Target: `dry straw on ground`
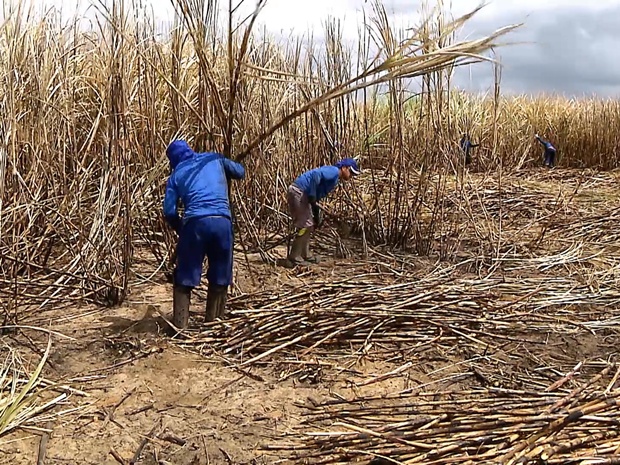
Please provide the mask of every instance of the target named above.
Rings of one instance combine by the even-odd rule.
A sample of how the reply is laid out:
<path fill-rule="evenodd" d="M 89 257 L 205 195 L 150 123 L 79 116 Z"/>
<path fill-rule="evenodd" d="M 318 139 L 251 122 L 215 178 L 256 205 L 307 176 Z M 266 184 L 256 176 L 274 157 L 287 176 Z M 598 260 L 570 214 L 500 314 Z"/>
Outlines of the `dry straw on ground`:
<path fill-rule="evenodd" d="M 305 433 L 302 441 L 271 447 L 275 450 L 292 450 L 294 458 L 316 463 L 347 463 L 356 458 L 382 457 L 390 460 L 383 463 L 408 464 L 459 464 L 500 463 L 509 465 L 531 463 L 565 464 L 572 463 L 587 465 L 616 463 L 614 458 L 620 451 L 617 428 L 618 402 L 617 370 L 611 365 L 572 391 L 557 392 L 557 384 L 545 390 L 488 388 L 462 391 L 405 394 L 394 398 L 359 398 L 352 402 L 336 399 L 320 405 L 305 405 L 305 423 L 316 429 Z"/>
<path fill-rule="evenodd" d="M 368 258 L 361 258 L 359 240 L 335 240 L 328 228 L 317 239 L 326 256 L 344 248 L 355 256 L 354 262 L 346 259 L 329 274 L 300 269 L 297 283 L 286 283 L 231 298 L 231 316 L 223 323 L 195 326 L 176 342 L 188 350 L 217 357 L 248 376 L 267 366 L 279 373 L 281 379 L 304 383 L 323 383 L 332 387 L 334 399 L 301 403 L 302 423 L 279 439 L 264 440 L 263 449 L 273 456 L 303 463 L 348 463 L 385 457 L 385 463 L 577 463 L 581 464 L 612 463 L 620 445 L 613 431 L 617 418 L 618 375 L 616 350 L 619 327 L 616 309 L 620 303 L 617 244 L 610 221 L 618 207 L 617 173 L 591 173 L 576 171 L 536 172 L 502 178 L 503 199 L 498 198 L 498 177 L 472 176 L 466 198 L 473 215 L 458 240 L 477 246 L 452 249 L 449 260 L 423 266 L 418 258 L 368 245 Z M 453 212 L 464 205 L 453 194 L 445 197 L 446 209 Z M 501 218 L 502 229 L 488 228 L 484 218 Z M 371 375 L 361 369 L 369 363 L 377 367 Z M 379 396 L 365 390 L 382 385 Z M 340 386 L 344 380 L 353 394 Z"/>

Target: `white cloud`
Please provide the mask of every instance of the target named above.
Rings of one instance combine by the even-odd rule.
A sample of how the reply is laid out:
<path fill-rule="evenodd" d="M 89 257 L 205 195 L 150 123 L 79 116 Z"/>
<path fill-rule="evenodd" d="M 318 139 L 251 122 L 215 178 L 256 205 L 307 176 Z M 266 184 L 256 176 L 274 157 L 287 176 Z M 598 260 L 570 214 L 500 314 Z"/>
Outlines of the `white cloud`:
<path fill-rule="evenodd" d="M 526 22 L 520 33 L 513 35 L 518 41 L 531 42 L 526 45 L 515 45 L 499 52 L 504 66 L 503 79 L 507 84 L 505 90 L 537 92 L 542 91 L 562 91 L 570 93 L 577 89 L 618 95 L 620 87 L 612 88 L 608 82 L 614 82 L 617 70 L 612 66 L 620 38 L 620 0 L 491 0 L 460 33 L 459 40 L 490 33 L 497 28 L 510 24 Z M 323 24 L 329 15 L 340 19 L 344 38 L 348 42 L 357 41 L 362 20 L 362 9 L 372 12 L 372 0 L 269 0 L 258 21 L 270 31 L 279 35 L 305 35 L 310 32 L 319 40 L 323 35 Z M 421 0 L 384 0 L 383 3 L 395 28 L 415 26 L 420 20 Z M 473 90 L 485 90 L 492 82 L 492 71 L 489 65 L 474 65 L 473 78 L 469 78 L 470 69 L 459 71 L 458 83 Z M 165 21 L 172 19 L 173 8 L 169 0 L 140 0 L 144 3 L 151 4 L 157 19 Z M 444 5 L 457 17 L 479 6 L 479 0 L 444 0 Z M 34 4 L 62 6 L 68 12 L 75 10 L 75 0 L 31 0 Z M 245 0 L 244 12 L 249 13 L 255 4 L 255 0 Z M 220 8 L 226 8 L 229 0 L 219 0 Z M 80 10 L 84 10 L 90 2 L 82 0 Z M 603 74 L 606 84 L 601 84 Z"/>

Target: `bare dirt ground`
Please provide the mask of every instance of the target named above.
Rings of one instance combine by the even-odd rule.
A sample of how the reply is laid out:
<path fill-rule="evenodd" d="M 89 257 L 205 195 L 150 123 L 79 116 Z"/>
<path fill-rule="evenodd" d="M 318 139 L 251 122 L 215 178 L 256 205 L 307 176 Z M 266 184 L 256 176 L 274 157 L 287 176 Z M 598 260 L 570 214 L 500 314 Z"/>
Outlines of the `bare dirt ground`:
<path fill-rule="evenodd" d="M 43 376 L 67 386 L 56 389 L 69 397 L 49 415 L 0 439 L 0 464 L 37 464 L 43 428 L 52 429 L 45 450 L 45 464 L 235 464 L 320 463 L 320 458 L 308 459 L 277 447 L 287 433 L 300 436 L 305 418 L 300 404 L 318 405 L 327 400 L 393 395 L 410 389 L 433 393 L 489 388 L 544 390 L 565 376 L 579 361 L 584 364 L 573 380 L 566 380 L 557 389 L 568 394 L 580 381 L 589 379 L 615 358 L 619 339 L 615 301 L 620 241 L 612 220 L 620 206 L 616 174 L 584 175 L 559 171 L 512 178 L 503 206 L 499 208 L 491 187 L 477 192 L 479 223 L 468 224 L 450 258 L 442 261 L 372 248 L 368 257 L 333 258 L 333 248 L 323 245 L 324 262 L 310 269 L 285 270 L 249 256 L 252 274 L 243 258 L 237 258 L 235 296 L 231 299 L 232 319 L 211 328 L 201 326 L 205 292 L 198 292 L 193 299 L 193 327 L 190 344 L 165 336 L 166 324 L 160 315 L 171 313 L 171 289 L 161 276 L 135 287 L 128 301 L 118 308 L 102 309 L 89 306 L 67 310 L 47 310 L 28 323 L 70 337 L 52 336 L 53 347 Z M 298 301 L 299 313 L 331 301 L 334 309 L 397 312 L 405 298 L 365 282 L 372 273 L 374 282 L 412 287 L 435 277 L 439 296 L 459 291 L 448 303 L 431 304 L 419 312 L 440 315 L 438 324 L 431 318 L 412 327 L 415 314 L 394 325 L 394 346 L 360 323 L 353 337 L 329 330 L 315 339 L 276 350 L 259 363 L 240 366 L 239 362 L 280 346 L 287 336 L 283 330 L 251 354 L 223 353 L 220 348 L 254 318 L 245 309 L 295 308 L 285 293 L 313 286 L 336 289 L 330 294 L 315 293 Z M 488 316 L 482 299 L 515 328 L 484 322 L 470 326 L 441 313 L 448 304 L 465 309 L 476 303 L 470 315 Z M 494 257 L 480 257 L 480 237 L 491 233 L 483 217 L 503 217 L 502 243 Z M 24 352 L 40 353 L 47 340 L 47 333 L 26 329 L 4 337 L 8 344 L 19 344 Z M 353 251 L 360 249 L 360 242 L 352 239 L 346 246 Z M 272 302 L 259 299 L 256 295 L 272 295 Z M 333 317 L 347 323 L 346 312 Z M 345 277 L 353 278 L 350 287 L 344 286 Z M 519 326 L 519 321 L 532 317 L 531 322 Z M 511 303 L 510 312 L 501 305 Z"/>
<path fill-rule="evenodd" d="M 176 347 L 164 333 L 167 326 L 157 312 L 171 313 L 170 285 L 161 284 L 145 287 L 120 308 L 108 309 L 85 308 L 65 319 L 65 313 L 48 313 L 49 324 L 44 327 L 75 339 L 70 341 L 57 337 L 49 361 L 48 378 L 64 380 L 80 393 L 72 392 L 68 405 L 82 407 L 80 411 L 65 418 L 59 417 L 47 446 L 46 464 L 112 464 L 120 462 L 111 455 L 112 450 L 128 463 L 150 432 L 154 431 L 160 436 L 146 447 L 140 463 L 205 464 L 253 464 L 272 463 L 279 458 L 260 450 L 261 444 L 285 432 L 300 421 L 294 402 L 309 398 L 320 400 L 328 396 L 330 388 L 336 387 L 344 396 L 347 392 L 346 381 L 337 386 L 292 377 L 281 382 L 282 375 L 270 369 L 253 369 L 249 375 L 226 366 L 216 357 L 205 358 Z M 40 440 L 38 434 L 21 432 L 0 444 L 0 463 L 35 464 Z M 201 319 L 205 300 L 199 297 L 194 299 L 195 319 Z M 322 265 L 326 276 L 335 269 L 347 267 L 342 264 L 335 267 Z M 373 372 L 371 365 L 362 368 L 362 372 Z M 270 273 L 269 265 L 264 265 L 263 274 Z M 390 380 L 386 388 L 396 383 Z"/>

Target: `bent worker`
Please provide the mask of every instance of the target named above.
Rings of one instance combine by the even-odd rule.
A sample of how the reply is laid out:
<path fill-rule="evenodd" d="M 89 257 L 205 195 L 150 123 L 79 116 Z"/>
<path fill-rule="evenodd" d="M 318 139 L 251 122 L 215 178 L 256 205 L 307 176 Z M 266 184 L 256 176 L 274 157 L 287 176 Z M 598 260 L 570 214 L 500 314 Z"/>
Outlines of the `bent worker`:
<path fill-rule="evenodd" d="M 205 255 L 208 261 L 207 279 L 208 285 L 206 308 L 206 321 L 210 322 L 224 315 L 228 288 L 232 283 L 233 228 L 228 195 L 228 179 L 243 179 L 245 175 L 244 167 L 215 152 L 195 153 L 184 140 L 176 140 L 169 145 L 166 152 L 172 171 L 167 183 L 165 197 L 163 204 L 163 213 L 168 224 L 178 233 L 177 258 L 173 276 L 173 324 L 180 329 L 185 329 L 188 323 L 191 293 L 200 283 Z M 179 218 L 177 207 L 179 199 L 184 207 L 183 219 Z"/>
<path fill-rule="evenodd" d="M 479 146 L 479 144 L 474 144 L 471 142 L 468 134 L 463 134 L 461 139 L 460 142 L 460 146 L 465 156 L 465 165 L 469 165 L 471 162 L 471 158 L 470 151 L 471 149 Z"/>
<path fill-rule="evenodd" d="M 535 138 L 545 147 L 544 156 L 544 165 L 550 168 L 555 165 L 556 149 L 550 142 L 542 138 L 537 134 L 535 134 Z"/>
<path fill-rule="evenodd" d="M 333 165 L 322 166 L 303 173 L 289 186 L 287 196 L 288 208 L 296 229 L 295 237 L 287 258 L 288 266 L 293 267 L 300 264 L 318 263 L 318 258 L 312 255 L 310 251 L 310 240 L 313 231 L 320 226 L 322 222 L 318 202 L 324 198 L 337 187 L 340 179 L 347 181 L 361 172 L 356 161 L 351 158 L 345 158 Z"/>

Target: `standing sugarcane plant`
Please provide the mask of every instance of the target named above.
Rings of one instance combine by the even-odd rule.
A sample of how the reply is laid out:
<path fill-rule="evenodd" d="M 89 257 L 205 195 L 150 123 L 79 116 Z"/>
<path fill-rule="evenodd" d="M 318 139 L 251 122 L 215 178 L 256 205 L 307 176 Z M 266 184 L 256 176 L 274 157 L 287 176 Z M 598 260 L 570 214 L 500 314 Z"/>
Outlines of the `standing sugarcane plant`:
<path fill-rule="evenodd" d="M 214 61 L 218 55 L 205 49 L 207 34 L 212 27 L 215 31 L 217 20 L 217 2 L 210 0 L 172 0 L 172 4 L 184 23 L 193 42 L 198 59 L 200 80 L 199 105 L 202 109 L 201 113 L 206 114 L 205 107 L 210 100 L 217 127 L 221 132 L 220 145 L 222 154 L 227 158 L 233 158 L 235 129 L 238 125 L 238 96 L 245 83 L 243 79 L 244 67 L 251 45 L 252 30 L 259 13 L 267 0 L 258 0 L 253 13 L 238 25 L 234 24 L 236 14 L 247 0 L 228 0 L 228 27 L 225 58 L 226 70 L 222 71 L 228 79 L 222 88 L 215 75 Z M 197 150 L 206 149 L 204 135 L 207 131 L 207 127 L 201 127 L 196 145 Z M 238 227 L 238 221 L 235 221 L 235 210 L 232 200 L 230 204 L 234 225 Z M 248 23 L 244 30 L 240 42 L 238 38 L 240 29 L 246 22 Z M 232 199 L 231 187 L 229 183 L 229 199 Z M 215 42 L 216 34 L 211 34 Z"/>
<path fill-rule="evenodd" d="M 138 2 L 100 2 L 89 30 L 77 15 L 74 24 L 63 24 L 59 16 L 46 12 L 40 19 L 17 0 L 4 3 L 6 20 L 0 26 L 0 77 L 5 91 L 0 98 L 0 177 L 0 269 L 1 297 L 21 295 L 35 305 L 69 305 L 84 299 L 110 305 L 123 301 L 133 279 L 152 279 L 141 274 L 144 255 L 133 253 L 143 247 L 151 250 L 160 268 L 168 253 L 164 244 L 173 238 L 161 220 L 161 200 L 166 169 L 164 146 L 173 138 L 186 137 L 197 150 L 217 150 L 234 159 L 247 162 L 249 176 L 234 195 L 237 227 L 244 226 L 242 242 L 260 249 L 267 233 L 273 235 L 287 224 L 282 193 L 303 164 L 317 165 L 334 155 L 324 153 L 336 139 L 363 155 L 374 182 L 370 194 L 362 192 L 366 180 L 355 181 L 355 202 L 348 192 L 335 203 L 334 217 L 359 222 L 370 242 L 404 242 L 421 217 L 422 195 L 405 202 L 405 196 L 430 183 L 407 179 L 421 159 L 412 125 L 421 144 L 434 126 L 419 125 L 411 109 L 421 107 L 419 100 L 408 102 L 397 90 L 430 73 L 486 59 L 483 54 L 516 25 L 477 40 L 447 43 L 438 39 L 448 37 L 480 9 L 443 25 L 438 37 L 426 37 L 423 27 L 405 31 L 387 49 L 381 40 L 370 41 L 381 36 L 381 3 L 377 1 L 366 25 L 356 64 L 343 42 L 337 22 L 329 22 L 329 55 L 319 59 L 320 48 L 314 41 L 300 39 L 283 44 L 255 32 L 266 2 L 173 0 L 179 21 L 165 39 L 138 12 Z M 543 118 L 561 129 L 557 116 L 517 102 L 514 106 L 525 127 Z M 392 111 L 380 102 L 382 88 L 392 88 Z M 516 127 L 507 139 L 524 154 L 529 147 L 519 142 Z M 391 165 L 403 168 L 401 175 L 387 171 Z M 433 160 L 428 159 L 426 173 L 432 173 Z M 371 96 L 362 106 L 360 95 Z M 228 22 L 218 20 L 227 10 Z M 374 206 L 373 189 L 380 193 Z M 390 194 L 391 208 L 383 208 Z M 398 151 L 396 165 L 391 149 Z M 362 209 L 349 208 L 353 202 Z M 588 107 L 590 112 L 604 109 Z"/>
<path fill-rule="evenodd" d="M 252 12 L 240 21 L 235 21 L 246 1 L 227 1 L 227 33 L 224 41 L 217 41 L 218 2 L 203 0 L 172 0 L 173 5 L 192 42 L 198 69 L 198 100 L 187 103 L 197 115 L 211 115 L 209 127 L 206 118 L 199 118 L 198 136 L 194 145 L 199 150 L 205 149 L 206 139 L 227 157 L 243 162 L 256 149 L 264 150 L 264 143 L 302 115 L 313 114 L 326 139 L 327 145 L 334 148 L 334 138 L 330 132 L 343 130 L 322 118 L 320 109 L 325 109 L 337 119 L 346 120 L 346 97 L 369 87 L 388 86 L 392 116 L 391 145 L 396 151 L 395 177 L 390 183 L 390 211 L 384 238 L 391 243 L 405 245 L 415 227 L 419 252 L 427 254 L 432 242 L 433 226 L 425 233 L 421 231 L 419 217 L 429 182 L 429 168 L 435 165 L 437 154 L 427 148 L 424 152 L 429 159 L 424 161 L 413 206 L 406 199 L 408 191 L 411 146 L 406 148 L 403 133 L 404 98 L 403 91 L 405 82 L 418 77 L 423 77 L 428 95 L 426 113 L 441 115 L 442 92 L 441 73 L 456 66 L 484 60 L 482 53 L 496 44 L 496 39 L 518 26 L 506 27 L 483 39 L 461 43 L 451 42 L 455 31 L 481 8 L 450 22 L 441 23 L 433 35 L 427 21 L 411 34 L 396 41 L 389 26 L 385 9 L 380 1 L 373 2 L 374 17 L 367 26 L 375 38 L 376 54 L 360 67 L 356 76 L 351 76 L 343 65 L 351 61 L 343 55 L 336 23 L 327 23 L 331 50 L 324 67 L 308 64 L 305 75 L 311 77 L 317 68 L 319 85 L 313 95 L 292 74 L 283 75 L 267 66 L 251 66 L 258 48 L 253 31 L 257 19 L 268 0 L 258 0 Z M 279 119 L 263 118 L 274 122 L 254 132 L 241 131 L 245 110 L 261 99 L 252 81 L 269 79 L 278 74 L 295 95 L 303 96 L 294 100 L 296 106 L 279 113 Z M 249 209 L 243 207 L 240 211 L 242 223 L 256 228 Z M 441 125 L 439 121 L 426 129 L 427 133 L 439 130 Z M 431 81 L 437 89 L 437 98 L 430 99 Z M 441 222 L 434 207 L 431 224 Z M 238 229 L 240 222 L 238 217 L 235 222 Z M 257 237 L 255 231 L 248 236 Z"/>

